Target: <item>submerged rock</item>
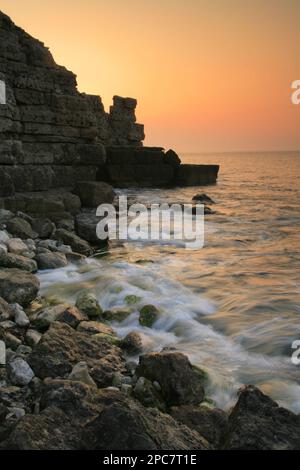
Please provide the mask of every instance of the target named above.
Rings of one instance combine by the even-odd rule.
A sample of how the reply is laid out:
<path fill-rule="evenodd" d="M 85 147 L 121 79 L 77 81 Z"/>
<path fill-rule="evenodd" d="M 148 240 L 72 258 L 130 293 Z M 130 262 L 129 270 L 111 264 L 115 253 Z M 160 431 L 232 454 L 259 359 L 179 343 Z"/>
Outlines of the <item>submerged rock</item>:
<path fill-rule="evenodd" d="M 238 400 L 229 417 L 229 432 L 224 447 L 231 450 L 300 450 L 300 416 L 294 414 L 290 411 L 281 407 L 269 397 L 265 395 L 256 387 L 250 385 L 243 388 L 240 392 Z"/>
<path fill-rule="evenodd" d="M 145 305 L 140 311 L 139 321 L 142 326 L 151 327 L 152 327 L 155 322 L 159 319 L 160 315 L 160 311 L 153 305 Z"/>
<path fill-rule="evenodd" d="M 144 377 L 152 381 L 156 381 L 160 384 L 163 398 L 169 406 L 188 404 L 198 404 L 202 402 L 205 394 L 204 390 L 205 374 L 194 368 L 193 367 L 186 356 L 178 352 L 163 352 L 161 353 L 152 353 L 146 354 L 140 357 L 139 365 L 136 370 L 136 375 Z"/>
<path fill-rule="evenodd" d="M 78 295 L 76 302 L 76 306 L 81 312 L 85 314 L 90 318 L 96 318 L 101 316 L 102 312 L 102 310 L 96 297 L 94 294 L 87 292 L 83 292 Z"/>
<path fill-rule="evenodd" d="M 133 331 L 128 334 L 122 339 L 120 343 L 120 347 L 126 351 L 129 354 L 135 355 L 140 353 L 142 351 L 143 347 L 141 336 L 138 332 Z"/>
<path fill-rule="evenodd" d="M 200 193 L 193 196 L 192 200 L 195 201 L 200 202 L 206 204 L 215 204 L 215 201 L 208 196 L 208 195 L 204 193 Z"/>
<path fill-rule="evenodd" d="M 109 310 L 103 312 L 102 315 L 103 320 L 113 322 L 120 322 L 124 321 L 127 317 L 131 315 L 132 311 L 131 309 L 127 308 L 122 308 L 116 307 Z"/>
<path fill-rule="evenodd" d="M 18 269 L 2 268 L 0 271 L 0 296 L 4 298 L 8 303 L 17 303 L 23 306 L 27 305 L 36 298 L 39 288 L 39 281 L 37 277 L 30 273 L 22 271 Z"/>

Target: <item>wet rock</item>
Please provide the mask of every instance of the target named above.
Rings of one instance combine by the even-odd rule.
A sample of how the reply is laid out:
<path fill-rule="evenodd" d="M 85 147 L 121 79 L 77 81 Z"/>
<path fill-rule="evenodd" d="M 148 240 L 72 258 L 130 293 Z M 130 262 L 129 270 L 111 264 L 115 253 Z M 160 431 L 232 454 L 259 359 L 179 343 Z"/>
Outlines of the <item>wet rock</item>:
<path fill-rule="evenodd" d="M 47 253 L 40 253 L 35 257 L 39 270 L 55 269 L 67 266 L 68 263 L 65 254 L 61 253 L 58 253 L 51 252 Z"/>
<path fill-rule="evenodd" d="M 30 322 L 24 310 L 20 305 L 16 303 L 17 304 L 12 304 L 11 307 L 14 313 L 14 320 L 17 325 L 23 328 L 29 326 Z"/>
<path fill-rule="evenodd" d="M 57 229 L 54 235 L 55 239 L 63 243 L 63 244 L 70 245 L 72 249 L 74 252 L 82 254 L 86 256 L 90 256 L 92 254 L 92 250 L 89 244 L 84 240 L 79 237 L 75 234 L 64 229 Z"/>
<path fill-rule="evenodd" d="M 88 207 L 97 208 L 99 205 L 107 203 L 111 204 L 114 200 L 115 194 L 113 187 L 106 183 L 102 182 L 84 181 L 78 182 L 77 191 L 83 207 Z"/>
<path fill-rule="evenodd" d="M 163 449 L 190 450 L 204 450 L 209 448 L 208 442 L 197 433 L 178 423 L 169 416 L 152 409 L 146 409 L 136 401 L 126 397 L 122 392 L 111 389 L 97 390 L 82 383 L 65 380 L 47 380 L 41 402 L 43 410 L 40 415 L 26 415 L 20 420 L 7 441 L 2 444 L 2 448 L 25 450 L 35 449 L 64 450 L 69 449 L 110 450 L 159 450 Z"/>
<path fill-rule="evenodd" d="M 142 350 L 143 348 L 141 336 L 138 332 L 133 331 L 128 334 L 124 337 L 120 343 L 120 347 L 125 350 L 127 354 L 134 355 L 139 354 Z"/>
<path fill-rule="evenodd" d="M 71 246 L 62 244 L 61 244 L 57 247 L 57 251 L 64 254 L 68 254 L 72 253 L 72 249 Z"/>
<path fill-rule="evenodd" d="M 300 450 L 300 416 L 294 414 L 290 411 L 281 407 L 269 397 L 265 395 L 256 387 L 250 385 L 245 387 L 240 391 L 239 398 L 229 417 L 229 432 L 224 447 L 231 450 Z"/>
<path fill-rule="evenodd" d="M 91 376 L 100 388 L 111 385 L 112 378 L 115 372 L 119 371 L 121 372 L 125 371 L 125 363 L 120 349 L 115 346 L 108 343 L 105 339 L 79 332 L 76 331 L 68 325 L 57 322 L 52 324 L 50 328 L 43 336 L 41 340 L 28 359 L 29 363 L 37 376 L 42 379 L 49 377 L 63 377 L 69 375 L 74 365 L 82 361 L 86 362 Z"/>
<path fill-rule="evenodd" d="M 14 254 L 10 253 L 6 253 L 1 254 L 0 252 L 0 266 L 4 267 L 5 268 L 14 268 L 33 273 L 37 271 L 37 264 L 35 261 L 24 256 Z"/>
<path fill-rule="evenodd" d="M 76 302 L 76 306 L 82 313 L 87 315 L 90 318 L 95 318 L 100 317 L 103 312 L 95 295 L 91 293 L 87 292 L 83 292 L 78 295 Z"/>
<path fill-rule="evenodd" d="M 0 256 L 5 255 L 6 255 L 8 251 L 7 247 L 4 243 L 0 242 Z"/>
<path fill-rule="evenodd" d="M 72 381 L 76 381 L 84 383 L 89 386 L 97 387 L 93 379 L 91 378 L 86 362 L 82 361 L 77 364 L 73 367 L 72 372 L 69 374 L 68 379 Z"/>
<path fill-rule="evenodd" d="M 155 322 L 159 319 L 160 315 L 160 311 L 153 305 L 145 305 L 140 311 L 139 321 L 142 326 L 151 327 L 152 327 Z"/>
<path fill-rule="evenodd" d="M 34 218 L 32 222 L 32 227 L 33 231 L 37 233 L 40 238 L 45 239 L 50 238 L 56 228 L 55 225 L 50 219 L 46 218 Z"/>
<path fill-rule="evenodd" d="M 57 250 L 57 242 L 56 240 L 48 239 L 46 240 L 40 240 L 38 243 L 38 248 L 42 248 L 47 250 L 50 251 L 56 252 Z"/>
<path fill-rule="evenodd" d="M 23 386 L 28 385 L 34 377 L 34 373 L 28 363 L 23 359 L 19 357 L 16 357 L 10 361 L 7 366 L 8 370 L 9 377 L 11 381 L 14 385 L 18 385 Z"/>
<path fill-rule="evenodd" d="M 193 367 L 186 356 L 178 352 L 163 352 L 161 353 L 152 353 L 146 354 L 140 357 L 139 364 L 136 370 L 136 375 L 144 377 L 152 381 L 156 381 L 160 384 L 162 391 L 162 395 L 168 406 L 188 404 L 198 404 L 202 402 L 204 398 L 204 392 L 205 374 Z"/>
<path fill-rule="evenodd" d="M 107 244 L 107 240 L 104 241 L 99 239 L 97 235 L 97 225 L 101 219 L 93 213 L 81 213 L 76 216 L 75 221 L 75 228 L 76 232 L 80 237 L 89 242 L 97 245 L 102 246 Z"/>
<path fill-rule="evenodd" d="M 67 308 L 63 311 L 57 316 L 56 321 L 62 322 L 67 324 L 73 328 L 76 329 L 78 325 L 82 322 L 87 319 L 85 315 L 84 315 L 75 307 L 71 307 L 73 306 Z"/>
<path fill-rule="evenodd" d="M 132 311 L 131 309 L 127 308 L 122 308 L 116 307 L 109 310 L 103 312 L 102 315 L 103 320 L 113 322 L 121 322 L 125 320 L 131 315 Z"/>
<path fill-rule="evenodd" d="M 26 272 L 16 269 L 6 268 L 2 268 L 0 271 L 0 296 L 4 298 L 8 303 L 17 303 L 23 306 L 27 305 L 36 298 L 39 288 L 39 281 L 37 277 L 30 273 Z"/>
<path fill-rule="evenodd" d="M 34 327 L 40 331 L 44 331 L 48 329 L 50 325 L 54 322 L 59 318 L 61 314 L 63 314 L 68 307 L 68 305 L 66 304 L 62 304 L 60 305 L 56 305 L 51 307 L 47 307 L 41 311 L 39 311 L 36 315 L 32 316 L 31 321 L 31 322 L 34 326 Z"/>
<path fill-rule="evenodd" d="M 15 217 L 7 222 L 7 230 L 16 237 L 18 237 L 22 239 L 35 238 L 36 238 L 36 234 L 33 231 L 29 222 L 28 222 L 24 219 L 19 217 Z"/>
<path fill-rule="evenodd" d="M 5 245 L 7 245 L 10 238 L 10 237 L 7 231 L 5 230 L 0 230 L 0 242 L 4 244 Z"/>
<path fill-rule="evenodd" d="M 38 344 L 42 337 L 42 334 L 35 330 L 31 329 L 30 329 L 26 332 L 25 339 L 26 344 L 32 348 L 33 348 Z"/>
<path fill-rule="evenodd" d="M 186 406 L 172 407 L 170 413 L 172 417 L 181 423 L 198 432 L 216 449 L 220 448 L 228 431 L 228 416 L 223 410 L 216 408 L 211 409 L 205 406 L 200 406 L 184 405 Z"/>
<path fill-rule="evenodd" d="M 28 246 L 19 238 L 10 238 L 7 242 L 8 251 L 11 253 L 18 255 L 22 255 L 24 252 L 28 251 Z"/>
<path fill-rule="evenodd" d="M 140 377 L 137 382 L 134 388 L 133 393 L 136 398 L 144 405 L 142 406 L 156 408 L 164 412 L 166 409 L 166 405 L 160 392 L 156 390 L 154 386 L 151 381 L 143 377 Z"/>
<path fill-rule="evenodd" d="M 25 361 L 27 357 L 32 351 L 32 348 L 28 346 L 22 344 L 17 348 L 16 353 L 19 357 L 22 357 Z"/>

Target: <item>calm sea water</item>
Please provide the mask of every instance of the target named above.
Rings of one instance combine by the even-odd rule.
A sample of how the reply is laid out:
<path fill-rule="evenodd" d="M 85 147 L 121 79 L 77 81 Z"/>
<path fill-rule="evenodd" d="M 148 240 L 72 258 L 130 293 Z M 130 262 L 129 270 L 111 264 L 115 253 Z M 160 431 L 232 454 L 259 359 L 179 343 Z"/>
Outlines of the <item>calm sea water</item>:
<path fill-rule="evenodd" d="M 103 308 L 125 305 L 125 297 L 130 293 L 142 298 L 137 306 L 152 302 L 162 310 L 162 316 L 153 329 L 141 328 L 138 322 L 138 315 L 136 311 L 124 322 L 115 326 L 121 337 L 134 329 L 141 332 L 146 350 L 159 350 L 167 345 L 189 354 L 191 361 L 205 369 L 209 375 L 208 393 L 219 407 L 228 408 L 235 400 L 237 389 L 243 384 L 250 383 L 255 384 L 283 405 L 300 413 L 300 367 L 291 364 L 292 342 L 300 338 L 300 153 L 285 153 L 228 154 L 216 155 L 185 154 L 183 160 L 190 163 L 217 163 L 221 165 L 218 184 L 214 186 L 165 190 L 131 190 L 126 193 L 142 202 L 189 202 L 197 192 L 204 192 L 217 202 L 212 208 L 217 212 L 205 218 L 205 247 L 196 251 L 188 251 L 180 246 L 131 242 L 124 244 L 113 244 L 109 253 L 80 267 L 70 266 L 66 268 L 40 274 L 44 294 L 52 294 L 72 302 L 81 288 L 89 288 L 95 291 Z"/>

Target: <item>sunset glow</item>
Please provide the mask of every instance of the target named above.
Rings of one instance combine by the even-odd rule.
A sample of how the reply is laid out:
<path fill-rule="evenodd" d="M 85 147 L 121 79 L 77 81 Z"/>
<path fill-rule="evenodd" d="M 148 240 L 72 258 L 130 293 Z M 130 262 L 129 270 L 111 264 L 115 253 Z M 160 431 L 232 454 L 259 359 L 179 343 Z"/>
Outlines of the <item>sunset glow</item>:
<path fill-rule="evenodd" d="M 249 2 L 234 0 L 145 0 L 141 2 L 137 0 L 59 0 L 1 0 L 1 10 L 11 16 L 15 23 L 46 43 L 59 64 L 63 64 L 76 73 L 80 91 L 101 95 L 106 108 L 110 105 L 113 94 L 138 98 L 138 121 L 145 124 L 146 144 L 173 147 L 180 151 L 278 150 L 300 149 L 300 107 L 291 103 L 291 83 L 300 77 L 300 2 L 296 0 L 256 0 Z"/>

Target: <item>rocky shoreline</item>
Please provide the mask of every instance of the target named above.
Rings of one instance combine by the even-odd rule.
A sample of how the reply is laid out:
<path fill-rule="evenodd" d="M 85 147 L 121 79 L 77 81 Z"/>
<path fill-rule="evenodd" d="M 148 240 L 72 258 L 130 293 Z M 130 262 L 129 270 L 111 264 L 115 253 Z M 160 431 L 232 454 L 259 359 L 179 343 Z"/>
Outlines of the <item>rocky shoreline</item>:
<path fill-rule="evenodd" d="M 248 385 L 240 390 L 236 405 L 229 411 L 218 410 L 205 393 L 208 378 L 205 371 L 193 366 L 180 351 L 167 349 L 160 352 L 144 353 L 142 339 L 134 330 L 123 338 L 119 338 L 110 324 L 117 321 L 122 322 L 133 310 L 136 298 L 127 299 L 128 308 L 120 308 L 104 311 L 93 293 L 87 290 L 79 291 L 75 306 L 39 297 L 39 281 L 34 273 L 39 270 L 63 267 L 69 262 L 84 263 L 86 258 L 98 248 L 66 228 L 58 228 L 48 219 L 35 219 L 23 213 L 17 214 L 1 209 L 0 217 L 0 339 L 5 345 L 6 362 L 0 369 L 0 449 L 17 450 L 67 449 L 108 450 L 166 449 L 187 450 L 232 449 L 300 449 L 300 416 L 280 407 L 271 399 L 254 386 Z M 141 325 L 151 328 L 161 313 L 154 305 L 143 305 L 138 313 Z M 202 201 L 205 195 L 197 195 Z M 133 361 L 139 355 L 139 362 Z"/>
<path fill-rule="evenodd" d="M 206 394 L 208 377 L 205 371 L 192 365 L 187 357 L 177 350 L 144 353 L 141 336 L 135 331 L 120 339 L 110 324 L 117 321 L 121 322 L 132 312 L 136 299 L 127 298 L 127 307 L 104 311 L 92 291 L 79 291 L 75 306 L 40 296 L 37 271 L 61 268 L 71 263 L 85 263 L 86 258 L 107 249 L 107 244 L 97 239 L 95 208 L 104 203 L 113 203 L 115 194 L 112 184 L 117 187 L 197 186 L 216 182 L 219 165 L 184 165 L 174 151 L 155 147 L 143 147 L 144 126 L 136 123 L 136 99 L 115 96 L 109 112 L 105 111 L 100 97 L 77 92 L 76 75 L 56 64 L 48 48 L 15 25 L 9 17 L 0 11 L 0 80 L 5 90 L 6 102 L 0 105 L 0 345 L 2 353 L 0 367 L 0 450 L 114 450 L 161 449 L 172 450 L 247 449 L 300 449 L 300 416 L 280 407 L 256 387 L 249 385 L 240 390 L 236 405 L 229 411 L 217 409 Z M 139 311 L 139 323 L 150 329 L 162 312 L 154 305 L 142 305 Z M 214 201 L 200 193 L 193 200 L 210 205 Z M 213 211 L 206 205 L 205 214 Z"/>

